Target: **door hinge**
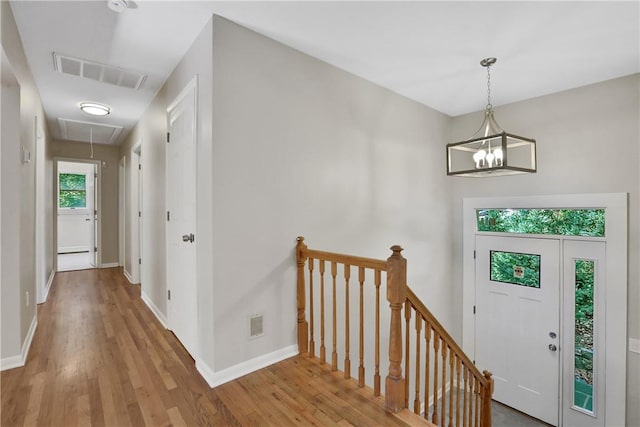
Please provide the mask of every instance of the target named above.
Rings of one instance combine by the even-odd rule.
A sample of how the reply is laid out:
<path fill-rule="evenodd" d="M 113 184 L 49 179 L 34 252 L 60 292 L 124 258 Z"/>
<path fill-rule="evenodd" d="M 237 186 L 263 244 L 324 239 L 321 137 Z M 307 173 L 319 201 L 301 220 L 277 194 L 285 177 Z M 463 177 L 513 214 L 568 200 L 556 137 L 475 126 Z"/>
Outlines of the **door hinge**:
<path fill-rule="evenodd" d="M 98 176 L 97 173 L 94 173 L 94 179 L 97 179 Z"/>
<path fill-rule="evenodd" d="M 141 164 L 139 164 L 138 167 L 139 170 L 143 169 L 141 168 Z"/>
<path fill-rule="evenodd" d="M 476 259 L 476 250 L 474 250 L 473 253 L 473 259 Z"/>
<path fill-rule="evenodd" d="M 139 258 L 139 265 L 141 265 L 141 258 Z"/>
<path fill-rule="evenodd" d="M 476 307 L 474 304 L 473 309 L 473 313 L 475 316 L 476 312 Z"/>
<path fill-rule="evenodd" d="M 167 221 L 170 221 L 170 211 L 167 211 Z"/>
<path fill-rule="evenodd" d="M 94 210 L 94 215 L 97 215 L 97 210 Z"/>
<path fill-rule="evenodd" d="M 139 211 L 139 216 L 141 219 L 141 211 Z"/>
<path fill-rule="evenodd" d="M 171 300 L 171 292 L 172 291 L 168 290 L 168 300 Z"/>
<path fill-rule="evenodd" d="M 167 143 L 170 143 L 170 134 L 171 133 L 167 132 Z"/>
<path fill-rule="evenodd" d="M 97 252 L 97 247 L 94 247 L 94 252 Z"/>

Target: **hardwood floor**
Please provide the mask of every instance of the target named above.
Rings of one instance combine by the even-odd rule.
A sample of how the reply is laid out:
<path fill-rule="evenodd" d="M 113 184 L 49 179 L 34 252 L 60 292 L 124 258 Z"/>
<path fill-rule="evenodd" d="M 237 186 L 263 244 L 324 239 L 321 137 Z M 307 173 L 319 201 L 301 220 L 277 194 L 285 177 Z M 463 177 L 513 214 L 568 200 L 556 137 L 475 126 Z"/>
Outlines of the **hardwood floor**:
<path fill-rule="evenodd" d="M 327 367 L 306 358 L 294 357 L 213 389 L 197 374 L 193 361 L 172 334 L 163 328 L 141 300 L 139 287 L 130 285 L 118 268 L 57 273 L 47 304 L 39 306 L 37 331 L 25 367 L 1 372 L 1 426 L 73 426 L 77 425 L 108 426 L 217 426 L 360 425 L 365 426 L 408 425 L 400 419 L 384 412 L 382 399 L 373 397 L 371 390 L 358 388 L 355 381 L 345 381 L 340 373 L 330 373 Z"/>

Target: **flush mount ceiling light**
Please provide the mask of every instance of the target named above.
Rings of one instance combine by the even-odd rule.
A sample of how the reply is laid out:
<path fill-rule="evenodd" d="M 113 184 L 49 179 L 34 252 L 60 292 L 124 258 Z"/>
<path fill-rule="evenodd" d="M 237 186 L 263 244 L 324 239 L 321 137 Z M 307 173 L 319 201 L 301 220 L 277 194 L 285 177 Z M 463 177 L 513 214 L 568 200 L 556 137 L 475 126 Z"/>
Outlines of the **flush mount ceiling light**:
<path fill-rule="evenodd" d="M 84 112 L 91 115 L 98 116 L 104 116 L 110 114 L 111 110 L 108 106 L 102 104 L 90 102 L 81 102 L 80 105 L 80 109 Z"/>
<path fill-rule="evenodd" d="M 536 172 L 536 140 L 507 133 L 495 121 L 493 108 L 491 103 L 490 76 L 490 67 L 497 62 L 496 58 L 490 57 L 482 60 L 480 64 L 487 69 L 487 103 L 483 122 L 479 130 L 470 138 L 464 141 L 447 144 L 447 174 L 455 176 L 480 177 L 510 175 Z"/>
<path fill-rule="evenodd" d="M 107 5 L 112 11 L 117 12 L 119 13 L 123 11 L 128 7 L 128 3 L 127 0 L 108 0 Z"/>

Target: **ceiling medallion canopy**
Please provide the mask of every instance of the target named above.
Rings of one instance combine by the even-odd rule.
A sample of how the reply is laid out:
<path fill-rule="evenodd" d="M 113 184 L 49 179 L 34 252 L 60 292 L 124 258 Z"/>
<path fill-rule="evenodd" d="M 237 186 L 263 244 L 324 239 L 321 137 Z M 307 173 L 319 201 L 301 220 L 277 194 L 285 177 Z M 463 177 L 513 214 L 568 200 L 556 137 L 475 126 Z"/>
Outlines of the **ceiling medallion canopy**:
<path fill-rule="evenodd" d="M 487 102 L 483 122 L 478 131 L 467 140 L 447 144 L 447 174 L 454 176 L 481 177 L 511 175 L 536 172 L 536 140 L 519 136 L 505 132 L 497 123 L 494 117 L 494 111 L 491 102 L 491 90 L 490 67 L 496 63 L 497 59 L 493 57 L 489 57 L 480 61 L 480 65 L 487 69 Z"/>

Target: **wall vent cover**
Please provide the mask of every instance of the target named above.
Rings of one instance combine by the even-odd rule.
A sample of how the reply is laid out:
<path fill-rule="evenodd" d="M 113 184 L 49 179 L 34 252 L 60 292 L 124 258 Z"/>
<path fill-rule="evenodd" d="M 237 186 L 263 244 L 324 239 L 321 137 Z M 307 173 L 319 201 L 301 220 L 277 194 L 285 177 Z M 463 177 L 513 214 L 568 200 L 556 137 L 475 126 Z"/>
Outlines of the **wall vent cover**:
<path fill-rule="evenodd" d="M 102 144 L 114 144 L 124 127 L 113 125 L 80 121 L 62 118 L 58 118 L 59 127 L 63 139 L 74 141 L 88 142 L 92 139 L 93 143 Z"/>
<path fill-rule="evenodd" d="M 55 70 L 60 73 L 72 75 L 126 88 L 136 89 L 140 89 L 147 76 L 142 73 L 92 61 L 59 54 L 54 52 L 53 55 Z"/>
<path fill-rule="evenodd" d="M 264 334 L 263 329 L 263 315 L 259 314 L 260 315 L 254 315 L 250 316 L 250 337 L 253 338 L 259 337 L 263 335 Z"/>

